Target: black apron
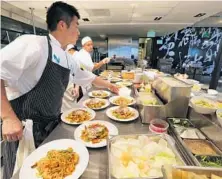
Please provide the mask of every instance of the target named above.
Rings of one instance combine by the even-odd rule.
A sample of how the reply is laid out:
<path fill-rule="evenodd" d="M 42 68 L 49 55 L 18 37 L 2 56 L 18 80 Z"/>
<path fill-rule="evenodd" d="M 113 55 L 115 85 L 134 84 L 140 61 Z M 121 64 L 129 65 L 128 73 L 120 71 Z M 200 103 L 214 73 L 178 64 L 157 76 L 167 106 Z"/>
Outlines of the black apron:
<path fill-rule="evenodd" d="M 33 120 L 33 134 L 36 148 L 37 148 L 55 127 L 56 127 L 60 120 L 60 114 L 63 96 L 69 81 L 70 70 L 52 62 L 52 48 L 50 44 L 49 36 L 47 36 L 48 42 L 48 57 L 47 61 L 46 66 L 40 79 L 37 84 L 32 90 L 16 99 L 10 101 L 12 107 L 16 114 L 20 120 L 31 119 Z M 18 141 L 14 142 L 4 142 L 3 159 L 4 171 L 3 175 L 3 179 L 10 179 L 12 176 L 14 168 L 16 157 L 16 153 L 18 146 Z"/>

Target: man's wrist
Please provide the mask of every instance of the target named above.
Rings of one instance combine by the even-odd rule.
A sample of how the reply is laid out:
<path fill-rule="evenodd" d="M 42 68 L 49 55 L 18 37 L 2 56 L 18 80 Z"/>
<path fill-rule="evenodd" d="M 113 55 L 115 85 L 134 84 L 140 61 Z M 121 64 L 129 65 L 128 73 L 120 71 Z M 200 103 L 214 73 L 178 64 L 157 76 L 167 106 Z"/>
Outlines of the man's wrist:
<path fill-rule="evenodd" d="M 14 116 L 14 113 L 12 108 L 11 108 L 5 113 L 3 113 L 1 117 L 2 121 L 7 120 L 13 120 Z"/>

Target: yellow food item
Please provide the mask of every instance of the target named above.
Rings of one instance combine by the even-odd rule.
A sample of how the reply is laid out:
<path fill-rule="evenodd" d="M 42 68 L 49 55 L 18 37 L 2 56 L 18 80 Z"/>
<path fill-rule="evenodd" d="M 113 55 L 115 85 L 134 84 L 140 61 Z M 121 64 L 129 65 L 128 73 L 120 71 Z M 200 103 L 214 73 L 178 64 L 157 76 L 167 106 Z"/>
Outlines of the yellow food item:
<path fill-rule="evenodd" d="M 201 85 L 197 84 L 194 84 L 192 88 L 192 91 L 195 92 L 199 92 L 201 89 Z"/>
<path fill-rule="evenodd" d="M 65 150 L 51 150 L 47 153 L 46 157 L 41 158 L 41 159 L 32 166 L 32 168 L 36 168 L 38 172 L 37 175 L 43 178 L 44 179 L 63 179 L 68 176 L 72 174 L 75 170 L 77 163 L 78 165 L 79 160 L 79 156 L 78 154 L 74 152 L 72 148 L 69 148 Z"/>
<path fill-rule="evenodd" d="M 133 81 L 135 74 L 134 72 L 123 72 L 122 74 L 122 78 L 125 79 L 132 79 Z"/>
<path fill-rule="evenodd" d="M 156 99 L 152 98 L 153 99 L 146 99 L 142 100 L 142 104 L 146 106 L 147 105 L 157 105 L 158 103 Z"/>
<path fill-rule="evenodd" d="M 113 101 L 114 104 L 119 105 L 128 105 L 132 103 L 133 101 L 133 99 L 131 99 L 124 97 L 119 97 Z"/>
<path fill-rule="evenodd" d="M 128 119 L 135 116 L 135 113 L 128 108 L 126 107 L 121 107 L 117 108 L 117 109 L 112 111 L 113 116 L 114 116 L 119 119 Z"/>
<path fill-rule="evenodd" d="M 209 178 L 205 175 L 197 174 L 196 173 L 183 170 L 179 169 L 173 169 L 172 172 L 172 179 L 207 179 Z"/>
<path fill-rule="evenodd" d="M 222 102 L 218 102 L 217 105 L 217 107 L 218 109 L 222 109 Z"/>
<path fill-rule="evenodd" d="M 196 100 L 194 103 L 199 106 L 207 108 L 214 108 L 215 106 L 207 101 L 205 100 Z"/>
<path fill-rule="evenodd" d="M 221 118 L 222 118 L 222 112 L 217 114 L 219 115 L 218 116 Z"/>
<path fill-rule="evenodd" d="M 94 97 L 100 97 L 104 98 L 108 96 L 108 93 L 104 91 L 100 90 L 96 91 L 93 91 L 92 94 Z"/>
<path fill-rule="evenodd" d="M 90 120 L 91 116 L 91 115 L 88 111 L 80 109 L 78 110 L 72 111 L 66 118 L 67 121 L 72 122 L 80 123 L 81 122 Z"/>
<path fill-rule="evenodd" d="M 97 99 L 91 99 L 90 101 L 86 103 L 86 106 L 92 109 L 99 109 L 106 105 L 105 101 Z"/>
<path fill-rule="evenodd" d="M 102 140 L 107 138 L 108 134 L 109 131 L 108 131 L 107 127 L 101 124 L 100 124 L 96 123 L 98 124 L 93 124 L 86 127 L 85 128 L 82 132 L 81 136 L 81 140 L 82 139 L 87 142 L 92 142 L 93 144 L 101 142 Z"/>

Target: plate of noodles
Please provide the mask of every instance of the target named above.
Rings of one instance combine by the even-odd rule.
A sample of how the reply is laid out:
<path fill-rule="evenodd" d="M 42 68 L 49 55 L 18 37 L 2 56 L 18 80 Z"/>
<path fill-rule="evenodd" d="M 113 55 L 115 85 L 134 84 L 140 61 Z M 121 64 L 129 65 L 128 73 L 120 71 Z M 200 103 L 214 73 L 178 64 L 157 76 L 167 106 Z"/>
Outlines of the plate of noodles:
<path fill-rule="evenodd" d="M 71 110 L 66 111 L 62 114 L 61 119 L 62 121 L 68 124 L 72 124 L 76 125 L 81 124 L 86 121 L 89 121 L 95 118 L 96 114 L 92 109 L 86 108 L 72 108 L 74 109 L 69 109 Z"/>
<path fill-rule="evenodd" d="M 80 142 L 74 140 L 68 139 L 62 139 L 60 140 L 55 140 L 39 147 L 27 157 L 24 161 L 19 174 L 19 179 L 53 179 L 76 179 L 80 177 L 83 173 L 87 167 L 89 160 L 89 155 L 88 151 L 84 145 Z"/>
<path fill-rule="evenodd" d="M 110 96 L 112 94 L 110 92 L 103 90 L 95 90 L 93 91 L 88 93 L 89 96 L 91 97 L 102 98 L 106 98 Z"/>
<path fill-rule="evenodd" d="M 117 121 L 126 122 L 136 120 L 139 116 L 139 114 L 137 110 L 131 107 L 121 106 L 116 106 L 109 108 L 106 112 L 107 116 L 113 120 Z"/>
<path fill-rule="evenodd" d="M 107 138 L 111 135 L 118 135 L 118 130 L 115 125 L 114 125 L 109 122 L 105 121 L 95 120 L 96 121 L 92 121 L 86 122 L 81 125 L 75 130 L 74 135 L 76 140 L 81 142 L 86 146 L 92 148 L 96 148 L 103 147 L 107 145 Z"/>
<path fill-rule="evenodd" d="M 83 106 L 87 108 L 89 108 L 95 110 L 100 110 L 105 108 L 109 106 L 110 104 L 108 100 L 104 99 L 96 98 L 91 98 L 93 99 L 88 99 L 84 101 L 83 102 Z"/>
<path fill-rule="evenodd" d="M 136 100 L 133 98 L 129 96 L 114 96 L 109 99 L 110 103 L 114 104 L 115 105 L 122 106 L 120 105 L 125 105 L 127 106 L 132 105 L 136 103 Z"/>

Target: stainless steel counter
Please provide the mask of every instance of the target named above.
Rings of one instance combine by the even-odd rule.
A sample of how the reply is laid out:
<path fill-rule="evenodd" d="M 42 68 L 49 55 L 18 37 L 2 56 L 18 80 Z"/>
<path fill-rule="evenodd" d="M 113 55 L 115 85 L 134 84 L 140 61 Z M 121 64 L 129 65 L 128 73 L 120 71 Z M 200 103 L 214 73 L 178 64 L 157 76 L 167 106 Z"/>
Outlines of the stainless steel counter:
<path fill-rule="evenodd" d="M 89 162 L 88 166 L 86 170 L 81 177 L 81 179 L 106 179 L 107 175 L 108 158 L 107 153 L 106 147 L 101 148 L 97 149 L 92 149 L 88 148 L 89 152 Z M 101 120 L 108 121 L 115 125 L 118 129 L 119 130 L 119 134 L 134 134 L 149 133 L 148 125 L 145 125 L 141 124 L 141 120 L 139 117 L 137 120 L 130 122 L 117 122 L 110 119 L 106 116 L 106 109 L 103 110 L 97 111 L 96 112 L 96 118 L 93 120 Z M 75 129 L 79 126 L 70 125 L 64 124 L 66 123 L 61 122 L 54 130 L 46 139 L 43 144 L 54 140 L 61 139 L 74 139 L 74 133 Z M 88 96 L 84 96 L 81 100 L 77 106 L 81 106 L 83 100 L 88 99 Z M 13 179 L 19 179 L 19 173 L 18 173 L 11 178 Z"/>
<path fill-rule="evenodd" d="M 80 179 L 106 179 L 107 175 L 108 159 L 106 147 L 96 149 L 92 149 L 88 148 L 90 156 L 88 166 L 86 170 L 83 174 Z M 222 150 L 222 129 L 216 119 L 216 115 L 210 115 L 206 116 L 195 113 L 191 108 L 189 111 L 189 117 L 194 124 L 200 129 L 202 129 L 210 139 L 214 139 L 217 146 Z M 106 109 L 104 110 L 96 111 L 96 116 L 95 120 L 101 120 L 108 121 L 115 125 L 119 130 L 119 134 L 133 134 L 150 133 L 147 124 L 142 124 L 140 118 L 134 121 L 130 122 L 117 122 L 110 119 L 106 116 Z M 74 139 L 74 131 L 79 126 L 72 125 L 68 125 L 62 122 L 54 129 L 54 130 L 46 139 L 43 143 L 44 144 L 51 141 L 59 139 Z M 82 101 L 89 98 L 88 96 L 84 96 L 77 106 L 82 107 Z M 13 179 L 19 179 L 19 173 L 18 173 L 11 178 Z"/>

